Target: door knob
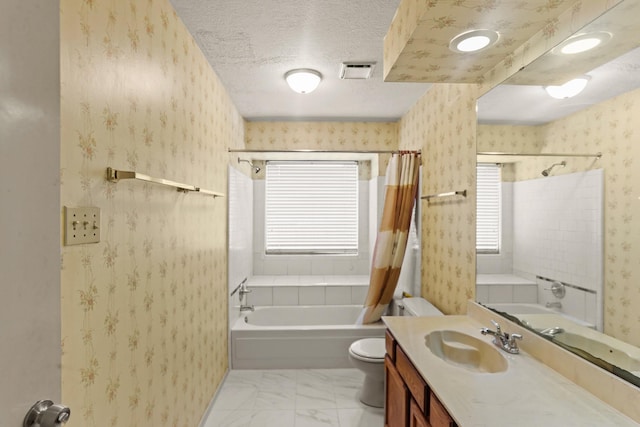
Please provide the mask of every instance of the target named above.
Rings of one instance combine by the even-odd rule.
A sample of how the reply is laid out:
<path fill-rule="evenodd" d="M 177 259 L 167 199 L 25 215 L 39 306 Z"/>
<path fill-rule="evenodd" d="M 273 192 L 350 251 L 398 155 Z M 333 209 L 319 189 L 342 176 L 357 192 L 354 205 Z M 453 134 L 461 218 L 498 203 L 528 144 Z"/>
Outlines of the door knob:
<path fill-rule="evenodd" d="M 39 400 L 29 410 L 26 415 L 23 423 L 23 427 L 59 427 L 66 423 L 70 417 L 70 409 L 63 405 L 55 404 L 50 400 Z"/>

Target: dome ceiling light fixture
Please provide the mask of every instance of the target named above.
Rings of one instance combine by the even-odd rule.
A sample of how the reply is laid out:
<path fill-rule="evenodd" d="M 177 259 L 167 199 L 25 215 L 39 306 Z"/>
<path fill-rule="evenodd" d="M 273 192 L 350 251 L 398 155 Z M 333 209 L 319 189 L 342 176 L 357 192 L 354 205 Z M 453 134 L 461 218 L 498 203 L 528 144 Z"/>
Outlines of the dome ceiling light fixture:
<path fill-rule="evenodd" d="M 548 86 L 544 87 L 545 91 L 552 97 L 556 99 L 564 99 L 571 98 L 577 95 L 584 90 L 590 78 L 589 76 L 583 76 L 571 80 L 562 85 L 558 86 Z"/>
<path fill-rule="evenodd" d="M 569 38 L 551 51 L 556 54 L 570 55 L 585 52 L 600 46 L 612 38 L 612 34 L 604 31 L 599 31 L 595 32 L 582 34 Z"/>
<path fill-rule="evenodd" d="M 458 53 L 475 53 L 487 49 L 496 43 L 499 38 L 499 33 L 492 30 L 481 29 L 475 30 L 467 31 L 457 35 L 450 41 L 449 48 L 451 50 Z"/>
<path fill-rule="evenodd" d="M 314 91 L 321 82 L 322 76 L 318 71 L 311 69 L 294 69 L 285 73 L 285 79 L 290 88 L 294 91 L 301 94 L 306 94 Z"/>

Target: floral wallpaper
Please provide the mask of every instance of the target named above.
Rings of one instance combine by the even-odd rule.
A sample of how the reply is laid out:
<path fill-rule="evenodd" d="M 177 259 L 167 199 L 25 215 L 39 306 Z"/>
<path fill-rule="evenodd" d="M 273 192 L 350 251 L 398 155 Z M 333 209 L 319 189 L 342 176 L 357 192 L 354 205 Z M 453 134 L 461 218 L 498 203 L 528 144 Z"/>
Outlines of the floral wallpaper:
<path fill-rule="evenodd" d="M 619 2 L 606 0 L 588 1 L 523 3 L 509 13 L 509 21 L 500 21 L 500 25 L 520 34 L 512 39 L 504 38 L 494 50 L 502 59 L 491 58 L 491 54 L 484 55 L 471 66 L 447 50 L 448 40 L 468 25 L 478 26 L 476 20 L 463 18 L 474 16 L 470 11 L 500 10 L 500 3 L 480 3 L 464 0 L 453 5 L 436 2 L 421 2 L 414 0 L 403 0 L 384 40 L 384 80 L 432 82 L 449 81 L 466 81 L 478 84 L 438 84 L 433 86 L 401 120 L 399 132 L 400 149 L 423 147 L 423 172 L 422 195 L 467 188 L 467 197 L 423 204 L 423 227 L 422 294 L 447 314 L 466 312 L 466 299 L 475 298 L 475 217 L 476 101 L 478 97 L 511 76 L 564 39 Z M 525 32 L 531 36 L 522 43 Z"/>
<path fill-rule="evenodd" d="M 352 150 L 398 150 L 398 123 L 394 122 L 289 122 L 247 121 L 245 129 L 245 140 L 247 149 L 260 150 L 267 150 L 280 149 L 289 150 L 302 149 L 347 151 Z M 379 155 L 379 175 L 384 175 L 389 155 Z M 366 175 L 370 175 L 367 170 Z"/>
<path fill-rule="evenodd" d="M 430 201 L 422 200 L 422 287 L 421 294 L 446 314 L 466 314 L 467 300 L 475 298 L 475 233 L 476 123 L 475 109 L 476 85 L 453 85 L 439 84 L 432 87 L 427 93 L 400 121 L 399 139 L 401 149 L 422 149 L 423 166 L 421 194 L 425 195 L 458 190 L 467 190 L 467 197 L 457 196 Z"/>
<path fill-rule="evenodd" d="M 384 40 L 384 75 L 386 81 L 398 81 L 462 83 L 474 83 L 479 81 L 487 70 L 499 62 L 523 42 L 530 38 L 541 28 L 546 28 L 547 38 L 552 36 L 559 16 L 572 6 L 575 0 L 539 0 L 523 2 L 503 1 L 460 0 L 453 2 L 404 0 L 400 5 Z M 455 36 L 466 31 L 486 28 L 500 31 L 500 37 L 494 46 L 478 55 L 463 55 L 449 49 L 449 43 Z"/>
<path fill-rule="evenodd" d="M 504 125 L 493 125 L 479 124 L 477 127 L 477 152 L 500 152 L 507 153 L 511 152 L 520 153 L 540 153 L 543 149 L 542 126 Z M 526 157 L 519 157 L 511 158 L 503 156 L 499 157 L 495 156 L 483 156 L 476 159 L 480 162 L 502 163 L 501 178 L 503 182 L 511 182 L 516 181 L 516 169 Z"/>
<path fill-rule="evenodd" d="M 534 61 L 604 13 L 624 0 L 577 0 L 556 17 L 548 21 L 542 26 L 536 27 L 537 31 L 534 35 L 520 45 L 512 46 L 513 50 L 508 52 L 501 61 L 488 72 L 484 73 L 477 81 L 481 86 L 481 94 L 487 91 L 509 78 L 512 81 L 517 81 L 521 76 L 520 72 L 524 70 L 520 84 L 529 84 L 533 81 L 563 81 L 566 76 L 562 68 L 546 69 L 535 68 L 531 71 L 526 68 Z"/>
<path fill-rule="evenodd" d="M 160 185 L 131 180 L 109 183 L 104 179 L 107 166 L 196 185 L 214 191 L 227 192 L 227 147 L 244 147 L 244 124 L 223 87 L 167 0 L 133 0 L 125 1 L 65 0 L 61 1 L 61 205 L 66 206 L 98 206 L 102 212 L 100 243 L 62 247 L 62 400 L 75 411 L 68 426 L 139 426 L 144 425 L 190 427 L 197 425 L 227 370 L 227 223 L 226 200 L 197 194 L 184 194 Z"/>
<path fill-rule="evenodd" d="M 640 347 L 640 295 L 637 284 L 640 280 L 640 169 L 636 164 L 640 156 L 640 147 L 633 141 L 640 132 L 640 125 L 636 119 L 640 114 L 640 89 L 612 99 L 547 125 L 531 127 L 532 131 L 538 138 L 537 151 L 542 152 L 594 153 L 601 152 L 604 156 L 599 160 L 592 158 L 526 158 L 517 163 L 515 170 L 517 180 L 539 178 L 540 171 L 559 161 L 567 161 L 566 167 L 553 170 L 555 175 L 578 172 L 593 169 L 604 169 L 605 179 L 604 233 L 604 319 L 605 333 Z M 479 126 L 478 150 L 500 151 L 514 141 L 519 148 L 525 148 L 527 142 L 521 142 L 519 136 L 528 134 L 525 127 L 518 126 L 509 131 L 509 126 Z M 528 146 L 527 150 L 537 146 Z"/>

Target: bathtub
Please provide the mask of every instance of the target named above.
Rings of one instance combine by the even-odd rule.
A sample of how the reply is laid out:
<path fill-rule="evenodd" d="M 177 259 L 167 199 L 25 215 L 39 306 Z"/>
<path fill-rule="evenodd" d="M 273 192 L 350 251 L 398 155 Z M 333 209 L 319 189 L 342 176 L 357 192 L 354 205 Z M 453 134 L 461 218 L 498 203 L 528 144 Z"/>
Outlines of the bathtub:
<path fill-rule="evenodd" d="M 536 317 L 535 315 L 552 315 L 561 316 L 566 319 L 588 328 L 595 329 L 595 324 L 589 322 L 572 316 L 566 313 L 537 304 L 523 303 L 496 303 L 492 304 L 485 304 L 490 308 L 513 315 L 518 318 L 532 323 L 536 326 L 542 324 L 540 317 Z M 529 315 L 534 315 L 533 317 Z"/>
<path fill-rule="evenodd" d="M 348 359 L 348 349 L 353 341 L 368 337 L 384 337 L 385 327 L 381 321 L 371 325 L 355 325 L 356 320 L 362 309 L 361 305 L 323 305 L 321 306 L 264 306 L 256 307 L 254 312 L 244 312 L 234 323 L 231 328 L 231 368 L 236 369 L 280 369 L 319 368 L 352 368 Z"/>

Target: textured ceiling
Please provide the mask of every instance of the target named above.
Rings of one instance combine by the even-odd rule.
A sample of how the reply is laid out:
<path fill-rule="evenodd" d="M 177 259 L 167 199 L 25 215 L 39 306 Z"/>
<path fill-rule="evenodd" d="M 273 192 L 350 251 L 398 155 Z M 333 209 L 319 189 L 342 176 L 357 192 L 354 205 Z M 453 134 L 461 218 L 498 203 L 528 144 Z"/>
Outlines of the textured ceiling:
<path fill-rule="evenodd" d="M 383 69 L 391 69 L 398 80 L 459 81 L 474 81 L 518 46 L 564 11 L 573 2 L 562 0 L 478 0 L 430 1 L 404 0 L 399 8 L 400 0 L 170 0 L 224 85 L 242 116 L 249 120 L 377 120 L 394 121 L 402 117 L 428 89 L 429 83 L 383 83 Z M 628 54 L 594 71 L 596 66 L 639 44 L 638 0 L 626 0 L 592 24 L 592 29 L 625 30 L 628 35 L 623 47 L 613 39 L 589 61 L 570 60 L 572 73 L 588 73 L 592 79 L 587 89 L 575 99 L 559 101 L 551 99 L 542 89 L 540 75 L 547 81 L 564 79 L 566 66 L 548 54 L 481 98 L 478 118 L 484 123 L 544 123 L 574 112 L 591 104 L 637 87 L 640 79 L 640 53 Z M 493 49 L 462 59 L 448 49 L 448 38 L 463 30 L 482 26 L 500 29 L 501 40 Z M 292 92 L 283 80 L 285 72 L 294 68 L 315 68 L 323 74 L 323 81 L 314 93 L 303 95 Z M 377 62 L 371 80 L 340 80 L 338 75 L 342 61 Z M 398 54 L 382 66 L 383 46 L 387 32 L 396 31 L 401 20 L 403 33 L 396 37 L 391 51 Z"/>
<path fill-rule="evenodd" d="M 422 96 L 429 84 L 384 83 L 382 77 L 383 39 L 399 4 L 399 0 L 201 0 L 171 0 L 174 7 L 225 86 L 241 115 L 247 119 L 324 120 L 397 120 Z M 284 79 L 285 72 L 295 68 L 314 68 L 323 74 L 323 81 L 315 92 L 303 95 L 295 93 L 288 88 Z M 338 76 L 342 61 L 377 61 L 372 78 L 365 80 L 340 80 Z"/>

